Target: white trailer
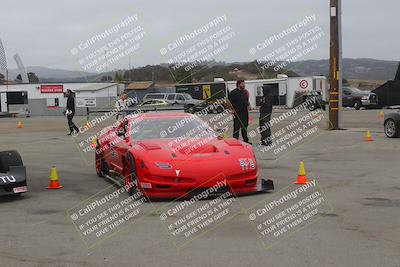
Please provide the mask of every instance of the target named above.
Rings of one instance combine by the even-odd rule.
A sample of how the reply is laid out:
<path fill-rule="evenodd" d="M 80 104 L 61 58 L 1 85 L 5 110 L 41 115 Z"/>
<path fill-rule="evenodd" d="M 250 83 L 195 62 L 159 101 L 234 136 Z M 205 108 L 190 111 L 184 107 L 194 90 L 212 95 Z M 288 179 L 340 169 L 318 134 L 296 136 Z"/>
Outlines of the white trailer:
<path fill-rule="evenodd" d="M 259 101 L 263 95 L 263 85 L 269 85 L 275 87 L 276 93 L 274 101 L 274 105 L 284 108 L 292 108 L 304 101 L 304 96 L 317 93 L 322 95 L 324 100 L 326 100 L 326 77 L 322 76 L 304 77 L 289 77 L 285 75 L 278 75 L 278 77 L 274 79 L 250 80 L 245 80 L 246 88 L 249 92 L 249 101 L 251 106 L 254 107 L 259 106 Z M 236 88 L 236 81 L 227 81 L 226 84 L 229 91 L 231 91 Z"/>

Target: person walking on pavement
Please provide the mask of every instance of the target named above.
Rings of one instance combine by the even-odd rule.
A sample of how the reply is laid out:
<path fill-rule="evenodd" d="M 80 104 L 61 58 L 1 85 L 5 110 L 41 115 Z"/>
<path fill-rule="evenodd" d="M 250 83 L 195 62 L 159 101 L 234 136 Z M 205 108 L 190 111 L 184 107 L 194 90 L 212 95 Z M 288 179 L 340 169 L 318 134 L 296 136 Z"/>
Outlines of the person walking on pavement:
<path fill-rule="evenodd" d="M 73 119 L 75 112 L 75 99 L 73 94 L 71 90 L 69 89 L 68 88 L 66 95 L 68 97 L 67 100 L 67 104 L 65 114 L 67 117 L 69 130 L 70 130 L 69 136 L 73 134 L 75 134 L 79 132 L 79 128 L 73 123 Z"/>
<path fill-rule="evenodd" d="M 271 92 L 267 86 L 263 86 L 263 96 L 261 100 L 260 113 L 260 117 L 259 121 L 261 132 L 261 145 L 264 146 L 270 146 L 272 145 L 271 134 L 271 127 L 270 123 L 272 114 L 273 106 L 273 97 L 271 93 Z"/>
<path fill-rule="evenodd" d="M 122 91 L 119 97 L 119 100 L 115 102 L 115 107 L 118 113 L 117 113 L 116 117 L 117 121 L 121 116 L 122 120 L 124 118 L 124 114 L 123 110 L 127 108 L 127 104 L 128 94 L 124 91 L 123 93 Z"/>
<path fill-rule="evenodd" d="M 227 103 L 229 108 L 233 114 L 234 118 L 233 137 L 239 140 L 239 130 L 242 135 L 243 141 L 250 144 L 247 134 L 247 129 L 249 121 L 249 110 L 250 106 L 244 80 L 237 80 L 237 88 L 231 91 L 229 94 Z"/>

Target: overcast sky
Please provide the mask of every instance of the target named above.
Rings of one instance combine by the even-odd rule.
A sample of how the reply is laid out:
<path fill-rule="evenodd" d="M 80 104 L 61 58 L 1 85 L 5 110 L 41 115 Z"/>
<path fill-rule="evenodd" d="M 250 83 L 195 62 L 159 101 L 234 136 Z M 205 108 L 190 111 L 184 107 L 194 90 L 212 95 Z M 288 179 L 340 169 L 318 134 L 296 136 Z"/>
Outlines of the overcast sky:
<path fill-rule="evenodd" d="M 33 1 L 11 0 L 2 0 L 0 4 L 0 35 L 6 51 L 9 67 L 16 67 L 12 56 L 18 52 L 26 66 L 38 66 L 82 70 L 82 66 L 79 62 L 79 56 L 73 56 L 70 51 L 94 35 L 103 32 L 129 16 L 137 14 L 138 18 L 131 26 L 141 26 L 146 34 L 139 42 L 141 47 L 128 56 L 117 61 L 112 68 L 127 68 L 130 62 L 135 66 L 167 62 L 170 57 L 161 55 L 159 50 L 183 35 L 189 33 L 218 16 L 226 14 L 227 20 L 221 27 L 229 26 L 235 34 L 229 41 L 229 48 L 215 56 L 215 60 L 222 60 L 227 62 L 252 60 L 269 52 L 269 48 L 253 56 L 248 51 L 269 37 L 303 20 L 307 16 L 316 15 L 314 25 L 318 25 L 325 34 L 318 42 L 318 47 L 300 59 L 320 59 L 329 57 L 329 0 L 288 0 L 270 1 L 204 0 L 198 1 L 170 0 L 166 1 L 144 0 L 67 0 L 41 0 Z M 370 1 L 362 0 L 343 0 L 343 31 L 344 57 L 359 58 L 370 58 L 390 60 L 400 60 L 400 30 L 398 16 L 400 1 L 396 0 Z M 169 54 L 174 55 L 188 47 L 184 46 Z M 207 34 L 202 33 L 194 42 L 202 40 Z M 118 34 L 110 37 L 107 41 L 112 41 Z M 94 50 L 98 46 L 94 45 L 90 49 Z M 288 40 L 297 36 L 293 34 Z"/>

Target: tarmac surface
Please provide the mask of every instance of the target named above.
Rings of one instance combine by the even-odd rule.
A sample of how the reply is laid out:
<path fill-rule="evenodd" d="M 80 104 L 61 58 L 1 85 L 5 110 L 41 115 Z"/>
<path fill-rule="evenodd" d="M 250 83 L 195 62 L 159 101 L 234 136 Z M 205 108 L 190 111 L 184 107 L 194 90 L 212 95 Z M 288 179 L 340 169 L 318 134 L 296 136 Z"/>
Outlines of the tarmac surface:
<path fill-rule="evenodd" d="M 107 238 L 91 239 L 89 246 L 70 217 L 72 209 L 97 193 L 104 194 L 105 190 L 114 191 L 118 189 L 108 181 L 97 177 L 93 165 L 93 153 L 82 153 L 78 141 L 66 135 L 66 119 L 62 117 L 0 118 L 0 150 L 14 149 L 19 151 L 27 167 L 29 192 L 20 196 L 4 197 L 0 199 L 1 226 L 0 231 L 0 266 L 210 266 L 400 266 L 400 166 L 399 162 L 400 139 L 389 139 L 385 137 L 381 119 L 377 110 L 344 110 L 343 115 L 343 131 L 327 131 L 323 120 L 318 123 L 318 131 L 309 138 L 280 153 L 268 152 L 261 153 L 256 144 L 257 136 L 253 140 L 259 166 L 259 177 L 274 180 L 276 189 L 270 193 L 238 197 L 229 219 L 206 231 L 201 235 L 182 243 L 176 241 L 160 219 L 164 209 L 177 203 L 169 201 L 143 202 L 140 220 L 130 222 Z M 293 188 L 300 161 L 304 161 L 309 179 L 317 179 L 320 191 L 324 193 L 327 210 L 318 214 L 318 220 L 300 227 L 284 238 L 263 238 L 248 218 L 253 207 L 280 195 L 289 186 Z M 57 167 L 59 179 L 64 188 L 59 190 L 47 190 L 52 165 Z M 364 142 L 365 131 L 370 129 L 375 142 Z M 253 119 L 248 131 L 254 130 L 258 120 L 258 114 L 252 114 Z M 290 120 L 285 124 L 273 128 L 273 133 L 290 124 Z M 86 119 L 82 117 L 74 119 L 80 126 Z M 24 129 L 17 129 L 17 121 L 22 121 Z M 194 207 L 201 207 L 207 201 L 198 201 Z M 276 111 L 273 116 L 277 116 L 285 111 Z M 88 134 L 76 138 L 87 139 Z"/>

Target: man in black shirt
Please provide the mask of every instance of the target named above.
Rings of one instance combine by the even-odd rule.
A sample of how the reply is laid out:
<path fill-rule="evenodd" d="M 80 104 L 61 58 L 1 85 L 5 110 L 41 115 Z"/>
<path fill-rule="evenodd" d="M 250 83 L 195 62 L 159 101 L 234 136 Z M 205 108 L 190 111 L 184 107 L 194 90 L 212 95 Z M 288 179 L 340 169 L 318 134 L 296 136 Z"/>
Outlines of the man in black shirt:
<path fill-rule="evenodd" d="M 234 122 L 233 137 L 239 140 L 239 131 L 241 130 L 242 137 L 244 142 L 251 144 L 249 141 L 247 134 L 247 130 L 249 117 L 248 109 L 249 111 L 249 104 L 247 92 L 245 89 L 245 84 L 244 80 L 238 80 L 237 83 L 237 88 L 233 90 L 229 93 L 229 97 L 228 106 L 233 114 L 234 118 Z"/>
<path fill-rule="evenodd" d="M 272 145 L 271 134 L 270 124 L 273 106 L 273 97 L 269 86 L 263 86 L 263 96 L 261 101 L 260 114 L 260 119 L 259 124 L 260 122 L 261 138 L 261 145 L 267 146 L 271 146 Z"/>
<path fill-rule="evenodd" d="M 65 113 L 66 117 L 67 115 L 68 124 L 70 131 L 71 132 L 67 135 L 72 135 L 73 133 L 77 133 L 79 132 L 79 128 L 73 123 L 73 119 L 75 112 L 75 99 L 73 94 L 71 90 L 69 89 L 68 88 L 66 95 L 68 97 L 67 101 L 67 105 Z"/>

